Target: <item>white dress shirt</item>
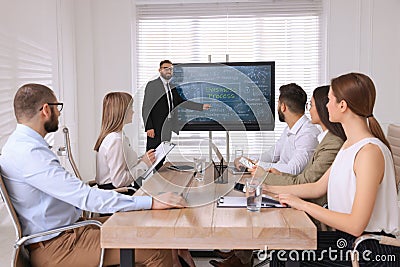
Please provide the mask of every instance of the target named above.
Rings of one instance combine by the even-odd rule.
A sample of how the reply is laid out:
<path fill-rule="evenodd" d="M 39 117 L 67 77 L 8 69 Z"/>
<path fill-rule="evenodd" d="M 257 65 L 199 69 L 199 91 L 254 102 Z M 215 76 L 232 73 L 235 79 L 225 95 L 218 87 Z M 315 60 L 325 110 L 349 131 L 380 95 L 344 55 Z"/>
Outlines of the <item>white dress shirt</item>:
<path fill-rule="evenodd" d="M 79 219 L 81 213 L 80 209 L 101 213 L 113 213 L 119 211 L 150 209 L 152 205 L 152 198 L 148 196 L 129 196 L 118 193 L 112 190 L 102 190 L 90 187 L 71 174 L 62 167 L 57 157 L 42 136 L 28 126 L 18 124 L 16 129 L 11 135 L 4 146 L 0 160 L 1 172 L 10 197 L 21 223 L 23 235 L 27 235 L 74 223 Z M 59 234 L 36 238 L 26 242 L 28 244 L 51 239 Z"/>
<path fill-rule="evenodd" d="M 321 143 L 324 138 L 328 132 L 330 130 L 326 130 L 322 132 L 318 135 L 317 139 L 318 141 L 318 143 Z"/>
<path fill-rule="evenodd" d="M 168 105 L 169 111 L 168 117 L 170 120 L 171 116 L 171 111 L 172 111 L 174 107 L 173 102 L 173 97 L 170 86 L 169 84 L 170 80 L 166 80 L 161 75 L 160 78 L 164 86 L 164 89 L 166 93 Z"/>
<path fill-rule="evenodd" d="M 303 171 L 303 170 L 312 156 L 318 144 L 317 136 L 320 134 L 320 130 L 314 125 L 311 122 L 304 114 L 293 126 L 291 129 L 287 126 L 284 130 L 281 136 L 274 146 L 268 151 L 261 154 L 258 165 L 265 168 L 274 168 L 282 172 L 288 173 L 296 175 Z"/>
<path fill-rule="evenodd" d="M 138 161 L 138 156 L 131 146 L 128 138 L 121 132 L 112 132 L 107 135 L 102 142 L 96 155 L 96 182 L 101 185 L 105 184 L 112 183 L 114 187 L 118 188 L 131 185 L 133 181 L 145 172 L 148 168 L 146 164 L 142 161 Z"/>

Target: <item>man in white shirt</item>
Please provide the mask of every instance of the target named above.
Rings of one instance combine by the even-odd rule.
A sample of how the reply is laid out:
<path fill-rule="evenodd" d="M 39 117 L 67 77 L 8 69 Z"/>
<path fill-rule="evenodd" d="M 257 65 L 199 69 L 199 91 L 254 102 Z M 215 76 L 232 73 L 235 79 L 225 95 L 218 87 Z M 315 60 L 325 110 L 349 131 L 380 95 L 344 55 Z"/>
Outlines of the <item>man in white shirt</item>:
<path fill-rule="evenodd" d="M 307 100 L 307 96 L 304 90 L 298 84 L 292 83 L 280 87 L 280 94 L 277 109 L 280 122 L 286 122 L 287 126 L 274 146 L 270 150 L 263 153 L 257 158 L 253 157 L 254 162 L 258 160 L 258 165 L 266 169 L 270 168 L 274 168 L 281 172 L 297 175 L 304 169 L 318 144 L 317 138 L 320 132 L 318 128 L 305 116 L 305 105 Z M 238 159 L 234 159 L 236 167 L 240 168 L 241 166 Z"/>
<path fill-rule="evenodd" d="M 0 158 L 1 172 L 9 194 L 19 218 L 24 236 L 77 222 L 80 218 L 81 210 L 103 213 L 148 209 L 164 209 L 184 206 L 184 200 L 178 195 L 171 193 L 165 193 L 154 198 L 150 196 L 126 196 L 111 190 L 102 190 L 90 187 L 68 172 L 62 167 L 56 155 L 50 149 L 44 138 L 47 134 L 58 130 L 59 117 L 64 103 L 59 103 L 52 90 L 42 84 L 26 84 L 17 91 L 14 100 L 14 111 L 18 122 L 16 130 L 12 133 L 4 146 Z M 33 239 L 25 243 L 30 252 L 32 266 L 98 266 L 100 257 L 100 229 L 87 226 L 75 230 Z M 172 266 L 171 250 L 135 250 L 135 260 L 147 266 Z M 119 250 L 105 250 L 104 265 L 119 265 Z"/>

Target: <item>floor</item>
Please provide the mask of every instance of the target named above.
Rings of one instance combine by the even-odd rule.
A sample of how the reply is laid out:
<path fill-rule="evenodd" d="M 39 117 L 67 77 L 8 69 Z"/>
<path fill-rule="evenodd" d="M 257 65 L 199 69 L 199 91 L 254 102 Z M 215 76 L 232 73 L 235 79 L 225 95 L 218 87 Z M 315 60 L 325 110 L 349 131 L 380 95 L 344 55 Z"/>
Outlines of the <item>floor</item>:
<path fill-rule="evenodd" d="M 10 266 L 11 264 L 12 245 L 15 238 L 15 232 L 11 220 L 0 197 L 0 266 Z M 209 263 L 210 258 L 204 257 L 195 257 L 194 259 L 197 267 L 207 267 L 211 266 Z"/>

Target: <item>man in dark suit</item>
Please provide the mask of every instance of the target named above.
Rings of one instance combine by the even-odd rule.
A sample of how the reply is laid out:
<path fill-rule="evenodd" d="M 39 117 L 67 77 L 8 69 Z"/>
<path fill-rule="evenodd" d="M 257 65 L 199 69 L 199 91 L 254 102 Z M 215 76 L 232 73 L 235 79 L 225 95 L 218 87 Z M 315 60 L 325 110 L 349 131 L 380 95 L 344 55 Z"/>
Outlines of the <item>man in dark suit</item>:
<path fill-rule="evenodd" d="M 159 74 L 160 72 L 160 77 L 151 81 L 146 85 L 142 111 L 142 115 L 147 135 L 147 139 L 146 150 L 154 149 L 163 141 L 170 141 L 171 137 L 172 131 L 178 133 L 176 107 L 181 106 L 188 109 L 199 110 L 207 110 L 211 107 L 210 104 L 203 104 L 190 101 L 182 98 L 174 87 L 169 83 L 173 74 L 173 66 L 171 61 L 167 60 L 164 60 L 160 62 Z"/>

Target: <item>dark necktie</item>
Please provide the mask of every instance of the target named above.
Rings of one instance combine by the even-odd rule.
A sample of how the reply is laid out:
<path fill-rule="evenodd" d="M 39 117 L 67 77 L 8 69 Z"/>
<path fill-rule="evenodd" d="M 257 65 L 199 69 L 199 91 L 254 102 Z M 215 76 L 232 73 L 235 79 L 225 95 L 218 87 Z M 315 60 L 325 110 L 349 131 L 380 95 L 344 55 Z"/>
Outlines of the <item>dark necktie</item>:
<path fill-rule="evenodd" d="M 173 109 L 173 98 L 169 83 L 167 83 L 167 96 L 169 104 L 169 112 L 170 114 Z"/>

